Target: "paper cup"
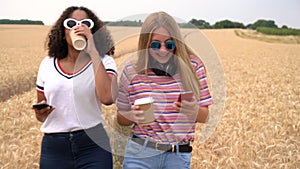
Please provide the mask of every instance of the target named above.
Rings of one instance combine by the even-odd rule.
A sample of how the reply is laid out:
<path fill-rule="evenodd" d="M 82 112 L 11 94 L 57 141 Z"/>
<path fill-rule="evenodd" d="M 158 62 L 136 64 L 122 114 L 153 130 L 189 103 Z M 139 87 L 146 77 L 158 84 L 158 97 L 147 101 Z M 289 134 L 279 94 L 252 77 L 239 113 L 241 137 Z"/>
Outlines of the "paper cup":
<path fill-rule="evenodd" d="M 154 121 L 155 121 L 154 111 L 153 106 L 153 99 L 150 97 L 146 97 L 148 98 L 143 98 L 135 100 L 134 105 L 136 105 L 140 106 L 140 110 L 143 110 L 144 112 L 143 116 L 145 120 L 143 122 L 141 125 L 145 125 L 150 123 Z"/>
<path fill-rule="evenodd" d="M 72 30 L 71 28 L 70 33 L 70 35 L 73 47 L 77 50 L 81 50 L 85 49 L 86 45 L 86 43 L 87 43 L 85 38 L 84 36 L 76 35 L 73 28 Z"/>

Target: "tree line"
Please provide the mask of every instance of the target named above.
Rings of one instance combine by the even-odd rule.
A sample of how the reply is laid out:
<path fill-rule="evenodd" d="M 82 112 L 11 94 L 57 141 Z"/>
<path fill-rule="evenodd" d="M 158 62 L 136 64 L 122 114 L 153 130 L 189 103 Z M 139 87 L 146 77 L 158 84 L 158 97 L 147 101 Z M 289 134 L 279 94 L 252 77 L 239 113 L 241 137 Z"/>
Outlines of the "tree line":
<path fill-rule="evenodd" d="M 276 25 L 275 21 L 271 20 L 267 20 L 261 19 L 251 24 L 245 25 L 243 23 L 226 20 L 219 21 L 212 25 L 208 22 L 204 20 L 191 19 L 188 23 L 178 23 L 181 28 L 188 28 L 209 29 L 220 29 L 233 28 L 248 29 L 252 29 L 265 34 L 278 35 L 300 35 L 300 30 L 296 29 L 288 28 L 288 26 L 284 25 L 281 28 Z M 4 19 L 0 19 L 0 24 L 23 24 L 40 25 L 44 25 L 45 24 L 41 21 L 35 21 L 26 19 L 16 20 Z M 128 21 L 130 20 L 125 21 L 121 20 L 122 21 L 104 22 L 109 26 L 132 26 L 137 27 L 142 26 L 143 22 L 141 20 L 135 21 Z"/>
<path fill-rule="evenodd" d="M 242 23 L 226 20 L 219 21 L 212 25 L 204 20 L 200 19 L 201 20 L 193 19 L 186 23 L 179 23 L 179 26 L 183 28 L 190 28 L 209 29 L 213 29 L 234 28 L 240 28 L 244 29 L 246 28 L 251 29 L 255 29 L 259 27 L 280 28 L 275 24 L 275 21 L 271 20 L 264 20 L 262 19 L 255 22 L 256 23 L 246 25 L 246 26 Z M 16 20 L 4 19 L 0 19 L 0 24 L 29 24 L 40 25 L 44 25 L 45 24 L 41 21 L 35 21 L 26 19 Z M 109 26 L 140 26 L 144 23 L 140 20 L 136 21 L 126 21 L 120 20 L 122 21 L 115 21 L 109 22 L 111 21 L 104 22 Z M 282 28 L 288 28 L 285 24 Z"/>
<path fill-rule="evenodd" d="M 41 21 L 35 21 L 26 19 L 16 20 L 4 19 L 0 19 L 0 24 L 23 24 L 38 25 L 43 25 L 45 24 Z"/>
<path fill-rule="evenodd" d="M 188 28 L 209 29 L 222 29 L 231 28 L 250 29 L 255 30 L 262 33 L 266 34 L 275 35 L 300 35 L 300 30 L 296 29 L 288 28 L 288 26 L 284 25 L 281 28 L 276 25 L 275 21 L 271 20 L 267 20 L 261 19 L 251 24 L 245 25 L 243 23 L 230 21 L 231 20 L 225 20 L 219 21 L 212 25 L 204 20 L 200 19 L 201 20 L 193 19 L 186 23 L 178 23 L 181 28 Z M 143 24 L 140 19 L 139 21 L 123 21 L 107 22 L 105 23 L 109 26 L 140 26 Z"/>
<path fill-rule="evenodd" d="M 279 28 L 275 23 L 275 21 L 271 20 L 265 20 L 261 19 L 252 24 L 244 25 L 243 23 L 226 20 L 219 21 L 212 25 L 204 20 L 200 19 L 201 20 L 193 19 L 186 23 L 179 23 L 179 26 L 183 28 L 190 28 L 209 29 L 218 29 L 231 28 L 254 29 L 254 30 L 258 27 L 264 27 L 275 28 Z M 112 26 L 140 26 L 143 24 L 141 20 L 137 21 L 124 21 L 122 20 L 120 21 L 106 22 L 107 25 Z M 285 25 L 284 25 L 280 28 L 289 28 Z"/>
<path fill-rule="evenodd" d="M 262 19 L 258 20 L 252 24 L 244 25 L 243 23 L 226 20 L 219 21 L 212 25 L 208 24 L 210 23 L 205 21 L 206 20 L 201 20 L 193 19 L 186 24 L 181 25 L 184 27 L 191 27 L 189 26 L 195 27 L 201 29 L 215 29 L 234 28 L 240 28 L 244 29 L 246 28 L 251 29 L 255 29 L 258 27 L 266 27 L 275 28 L 279 28 L 275 23 L 275 21 L 271 20 L 264 20 Z M 283 27 L 284 28 L 289 28 L 285 25 L 281 27 Z"/>

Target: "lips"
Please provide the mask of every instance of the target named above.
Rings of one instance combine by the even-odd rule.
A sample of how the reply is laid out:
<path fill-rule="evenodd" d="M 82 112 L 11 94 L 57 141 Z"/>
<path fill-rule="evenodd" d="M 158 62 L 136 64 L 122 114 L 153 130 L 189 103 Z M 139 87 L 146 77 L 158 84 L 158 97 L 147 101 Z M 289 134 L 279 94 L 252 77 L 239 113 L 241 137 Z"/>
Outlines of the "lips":
<path fill-rule="evenodd" d="M 170 57 L 170 55 L 158 55 L 155 57 L 157 61 L 161 63 L 165 63 L 169 61 Z"/>
<path fill-rule="evenodd" d="M 167 57 L 171 56 L 172 53 L 168 52 L 156 52 L 155 54 L 159 57 Z"/>

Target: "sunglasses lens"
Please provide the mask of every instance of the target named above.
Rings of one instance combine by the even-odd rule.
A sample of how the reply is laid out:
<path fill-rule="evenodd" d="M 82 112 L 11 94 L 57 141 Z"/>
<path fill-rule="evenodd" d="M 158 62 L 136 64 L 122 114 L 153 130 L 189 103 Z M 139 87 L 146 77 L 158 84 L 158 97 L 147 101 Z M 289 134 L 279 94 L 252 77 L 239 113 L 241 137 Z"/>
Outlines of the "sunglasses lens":
<path fill-rule="evenodd" d="M 81 20 L 81 24 L 87 25 L 86 26 L 90 29 L 92 29 L 94 25 L 94 22 L 90 19 L 83 19 L 85 20 Z"/>
<path fill-rule="evenodd" d="M 165 41 L 165 46 L 167 50 L 174 50 L 176 46 L 175 47 L 175 42 L 171 40 L 170 40 L 166 42 Z M 150 48 L 154 50 L 159 50 L 161 47 L 161 42 L 157 41 L 155 41 L 150 44 Z"/>
<path fill-rule="evenodd" d="M 81 24 L 84 24 L 88 26 L 89 28 L 91 26 L 91 22 L 86 20 L 81 22 L 83 23 Z"/>
<path fill-rule="evenodd" d="M 165 44 L 166 49 L 170 50 L 174 50 L 175 49 L 175 45 L 174 41 L 167 41 Z"/>
<path fill-rule="evenodd" d="M 69 20 L 66 24 L 69 28 L 74 28 L 72 27 L 76 26 L 76 21 L 72 20 Z"/>
<path fill-rule="evenodd" d="M 161 46 L 161 43 L 156 41 L 154 43 L 153 41 L 150 45 L 150 48 L 154 50 L 159 50 Z"/>

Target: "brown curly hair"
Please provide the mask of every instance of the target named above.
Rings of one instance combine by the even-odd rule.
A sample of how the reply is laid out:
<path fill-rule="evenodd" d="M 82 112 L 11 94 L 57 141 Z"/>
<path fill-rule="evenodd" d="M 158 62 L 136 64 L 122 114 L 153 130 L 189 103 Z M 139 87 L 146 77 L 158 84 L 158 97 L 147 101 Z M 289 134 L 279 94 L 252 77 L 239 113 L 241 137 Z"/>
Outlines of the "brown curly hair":
<path fill-rule="evenodd" d="M 113 55 L 115 50 L 114 43 L 110 34 L 110 33 L 106 28 L 104 22 L 103 22 L 89 9 L 85 7 L 80 6 L 80 7 L 75 6 L 71 6 L 64 10 L 63 12 L 51 29 L 47 37 L 45 45 L 46 45 L 48 51 L 48 55 L 51 57 L 55 57 L 61 59 L 67 57 L 68 51 L 67 42 L 65 36 L 65 28 L 63 25 L 64 20 L 68 18 L 75 10 L 82 10 L 86 12 L 89 18 L 89 19 L 93 20 L 94 24 L 94 26 L 91 30 L 93 34 L 94 41 L 98 52 L 102 58 L 105 54 L 112 55 Z"/>

